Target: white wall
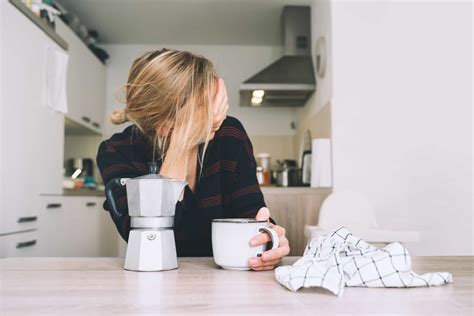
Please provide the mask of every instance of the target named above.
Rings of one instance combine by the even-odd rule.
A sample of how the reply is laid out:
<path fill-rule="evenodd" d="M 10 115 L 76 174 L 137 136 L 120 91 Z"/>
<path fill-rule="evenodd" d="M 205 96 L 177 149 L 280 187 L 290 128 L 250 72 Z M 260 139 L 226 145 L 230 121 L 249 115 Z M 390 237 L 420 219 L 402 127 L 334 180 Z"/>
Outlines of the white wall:
<path fill-rule="evenodd" d="M 472 201 L 471 207 L 474 208 L 474 147 L 473 143 L 474 137 L 474 125 L 473 127 L 474 119 L 474 110 L 471 109 L 471 150 L 472 148 L 471 155 L 471 193 Z M 474 82 L 473 78 L 474 70 L 474 64 L 471 58 L 471 103 L 474 99 Z M 474 31 L 471 24 L 471 38 L 471 52 L 474 52 Z M 471 222 L 471 239 L 474 240 L 474 215 L 472 215 Z M 471 23 L 473 23 L 474 15 L 474 5 L 471 5 Z"/>
<path fill-rule="evenodd" d="M 316 83 L 316 91 L 306 103 L 304 107 L 297 110 L 297 121 L 298 125 L 295 137 L 295 146 L 296 156 L 301 159 L 303 151 L 303 141 L 304 135 L 307 130 L 311 131 L 312 138 L 326 138 L 330 136 L 330 105 L 332 94 L 332 63 L 331 40 L 331 7 L 330 0 L 313 0 L 311 7 L 311 33 L 313 65 L 315 73 Z M 326 41 L 326 54 L 327 58 L 326 63 L 326 68 L 324 77 L 319 77 L 316 72 L 315 48 L 317 41 L 320 37 L 324 37 Z"/>
<path fill-rule="evenodd" d="M 239 106 L 239 87 L 240 83 L 278 58 L 282 54 L 281 47 L 273 46 L 235 46 L 193 45 L 185 46 L 164 44 L 162 45 L 103 45 L 111 56 L 107 68 L 107 106 L 106 113 L 110 113 L 114 108 L 123 106 L 114 99 L 113 92 L 126 83 L 128 72 L 133 60 L 143 52 L 164 47 L 182 50 L 186 50 L 203 55 L 214 62 L 220 75 L 226 82 L 228 90 L 230 108 L 229 115 L 238 117 L 242 122 L 250 135 L 270 136 L 287 135 L 295 135 L 290 126 L 291 122 L 294 118 L 294 110 L 290 108 L 274 108 L 268 109 L 244 108 Z M 109 137 L 114 132 L 122 130 L 122 126 L 114 126 L 106 119 L 105 130 L 105 137 Z"/>
<path fill-rule="evenodd" d="M 4 20 L 3 16 L 4 12 L 4 7 L 7 1 L 3 0 L 0 3 L 0 60 L 0 122 L 2 121 L 3 109 L 4 106 L 3 101 L 3 59 L 3 50 L 4 48 L 3 33 L 5 30 Z M 3 172 L 2 168 L 3 164 L 3 144 L 2 146 L 3 139 L 2 130 L 0 127 L 0 201 L 3 201 Z M 0 221 L 2 221 L 2 213 L 3 215 L 2 207 L 2 203 L 0 203 Z"/>
<path fill-rule="evenodd" d="M 465 255 L 472 254 L 472 95 L 472 11 L 469 3 L 435 2 L 337 2 L 332 5 L 333 93 L 332 125 L 335 191 L 353 189 L 365 193 L 374 204 L 379 225 L 398 229 L 420 231 L 421 243 L 409 247 L 417 255 Z"/>
<path fill-rule="evenodd" d="M 327 52 L 327 62 L 325 75 L 322 79 L 315 74 L 317 85 L 317 90 L 307 102 L 303 108 L 298 111 L 298 117 L 302 122 L 305 118 L 314 116 L 317 113 L 326 105 L 330 102 L 332 95 L 332 74 L 331 29 L 331 7 L 330 0 L 314 0 L 311 6 L 311 32 L 312 48 L 313 66 L 316 73 L 315 47 L 317 41 L 320 37 L 324 37 L 326 40 Z"/>

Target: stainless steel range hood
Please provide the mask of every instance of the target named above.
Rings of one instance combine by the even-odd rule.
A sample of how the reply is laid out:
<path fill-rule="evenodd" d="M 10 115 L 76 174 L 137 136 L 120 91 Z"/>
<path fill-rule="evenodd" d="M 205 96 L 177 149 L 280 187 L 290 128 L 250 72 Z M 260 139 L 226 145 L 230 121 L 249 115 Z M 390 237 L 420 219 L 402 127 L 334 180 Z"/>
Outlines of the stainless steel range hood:
<path fill-rule="evenodd" d="M 309 6 L 285 6 L 282 11 L 283 41 L 283 56 L 273 63 L 242 83 L 240 87 L 240 106 L 303 106 L 307 100 L 316 91 L 316 84 L 311 53 L 311 25 L 310 21 L 311 15 Z"/>

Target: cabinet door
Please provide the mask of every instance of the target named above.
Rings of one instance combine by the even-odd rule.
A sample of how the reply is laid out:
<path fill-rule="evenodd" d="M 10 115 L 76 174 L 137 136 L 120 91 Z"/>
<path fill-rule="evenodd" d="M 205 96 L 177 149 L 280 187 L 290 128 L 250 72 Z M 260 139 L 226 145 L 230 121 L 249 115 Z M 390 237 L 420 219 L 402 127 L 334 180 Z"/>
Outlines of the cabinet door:
<path fill-rule="evenodd" d="M 117 234 L 111 220 L 106 212 L 102 210 L 101 203 L 103 200 L 96 197 L 70 197 L 44 196 L 42 204 L 43 206 L 39 216 L 38 243 L 41 245 L 38 250 L 40 256 L 84 256 L 88 257 L 97 256 L 116 256 Z"/>
<path fill-rule="evenodd" d="M 39 211 L 38 234 L 38 256 L 62 256 L 69 251 L 69 246 L 68 235 L 71 228 L 71 223 L 68 221 L 66 199 L 60 196 L 40 196 Z"/>
<path fill-rule="evenodd" d="M 68 110 L 67 117 L 76 122 L 96 132 L 102 133 L 105 108 L 106 68 L 95 56 L 76 34 L 65 24 L 58 19 L 56 26 L 57 33 L 65 39 L 69 45 L 68 53 L 69 53 L 67 93 L 68 95 Z"/>
<path fill-rule="evenodd" d="M 103 131 L 104 120 L 105 114 L 106 92 L 106 68 L 94 55 L 91 59 L 91 69 L 90 88 L 89 92 L 91 95 L 91 103 L 87 110 L 88 115 L 91 117 L 91 124 L 93 129 L 101 134 Z"/>
<path fill-rule="evenodd" d="M 286 231 L 286 235 L 290 244 L 290 256 L 301 256 L 303 253 L 307 244 L 307 241 L 304 235 L 305 225 L 316 225 L 318 220 L 320 207 L 326 198 L 332 191 L 328 189 L 298 188 L 297 187 L 289 188 L 275 188 L 263 187 L 262 190 L 267 207 L 271 210 L 272 217 L 278 225 L 285 227 Z"/>
<path fill-rule="evenodd" d="M 63 149 L 64 137 L 64 118 L 62 114 L 53 111 L 46 107 L 45 98 L 46 64 L 46 54 L 48 47 L 52 46 L 61 49 L 35 25 L 25 16 L 9 3 L 4 3 L 2 15 L 3 23 L 9 28 L 2 28 L 2 65 L 3 87 L 1 124 L 2 168 L 1 184 L 3 197 L 0 202 L 2 206 L 3 218 L 29 217 L 35 215 L 36 197 L 41 193 L 60 193 L 62 184 Z M 4 229 L 11 229 L 4 220 L 0 229 L 0 233 L 11 232 Z"/>
<path fill-rule="evenodd" d="M 96 197 L 95 199 L 97 204 L 95 206 L 99 220 L 99 225 L 100 231 L 99 235 L 100 245 L 100 256 L 112 256 L 114 257 L 118 255 L 118 250 L 119 240 L 122 239 L 117 230 L 108 211 L 103 210 L 103 204 L 105 200 L 105 197 Z"/>
<path fill-rule="evenodd" d="M 0 234 L 11 233 L 30 230 L 38 228 L 39 212 L 35 206 L 30 206 L 30 204 L 35 204 L 29 202 L 15 203 L 20 205 L 19 207 L 15 205 L 14 201 L 13 201 L 8 198 L 6 198 L 3 204 L 4 208 L 2 211 L 2 217 Z"/>

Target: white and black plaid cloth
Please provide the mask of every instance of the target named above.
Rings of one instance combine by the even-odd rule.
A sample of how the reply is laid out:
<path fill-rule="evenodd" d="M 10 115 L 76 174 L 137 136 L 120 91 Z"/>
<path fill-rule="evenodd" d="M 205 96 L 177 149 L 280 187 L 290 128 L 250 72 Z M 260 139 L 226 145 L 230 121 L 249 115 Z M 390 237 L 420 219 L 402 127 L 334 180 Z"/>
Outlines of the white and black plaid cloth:
<path fill-rule="evenodd" d="M 338 296 L 342 296 L 345 286 L 366 287 L 413 287 L 441 285 L 453 282 L 451 273 L 445 272 L 436 272 L 419 275 L 411 271 L 411 259 L 405 247 L 399 243 L 392 243 L 381 249 L 376 248 L 350 233 L 347 228 L 341 227 L 332 233 L 312 240 L 307 246 L 302 258 L 291 266 L 279 266 L 275 271 L 277 281 L 292 291 L 296 291 L 303 287 L 321 287 L 327 289 Z"/>

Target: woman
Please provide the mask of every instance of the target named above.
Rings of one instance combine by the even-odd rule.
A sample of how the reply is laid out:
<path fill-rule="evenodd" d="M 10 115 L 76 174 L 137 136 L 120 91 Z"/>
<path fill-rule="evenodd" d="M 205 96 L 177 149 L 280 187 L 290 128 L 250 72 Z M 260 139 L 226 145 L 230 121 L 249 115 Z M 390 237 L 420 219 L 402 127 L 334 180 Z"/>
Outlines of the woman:
<path fill-rule="evenodd" d="M 226 116 L 228 108 L 226 87 L 223 80 L 219 79 L 212 63 L 203 57 L 186 52 L 164 49 L 145 54 L 134 60 L 125 89 L 126 108 L 112 112 L 111 121 L 118 125 L 128 121 L 134 124 L 100 144 L 97 161 L 104 183 L 108 183 L 113 178 L 134 178 L 148 173 L 147 162 L 158 162 L 160 175 L 173 178 L 184 179 L 188 182 L 182 199 L 176 204 L 175 235 L 178 256 L 211 256 L 211 221 L 215 218 L 229 218 L 246 217 L 272 221 L 271 225 L 280 237 L 279 248 L 267 251 L 259 258 L 249 258 L 249 265 L 254 270 L 269 270 L 274 268 L 281 258 L 289 253 L 289 247 L 284 228 L 274 224 L 267 209 L 256 178 L 256 166 L 251 143 L 242 125 L 237 119 Z M 117 218 L 110 212 L 117 228 L 122 237 L 127 241 L 130 228 L 130 216 Z M 119 211 L 123 214 L 128 214 L 125 190 L 119 189 L 114 193 Z M 259 233 L 249 242 L 252 247 L 270 241 L 268 234 Z M 108 205 L 104 202 L 104 208 L 110 211 Z"/>

